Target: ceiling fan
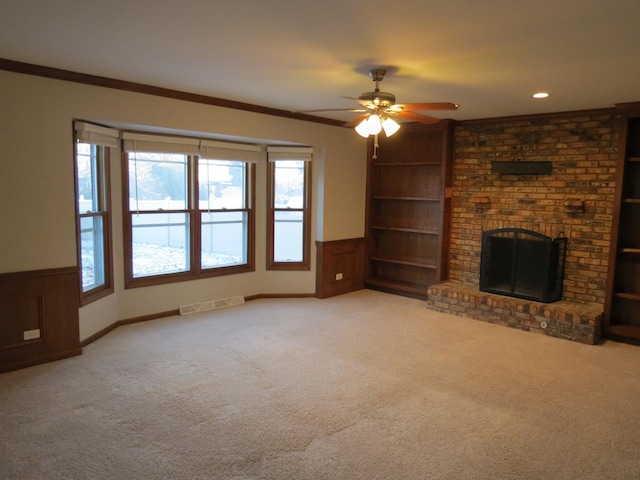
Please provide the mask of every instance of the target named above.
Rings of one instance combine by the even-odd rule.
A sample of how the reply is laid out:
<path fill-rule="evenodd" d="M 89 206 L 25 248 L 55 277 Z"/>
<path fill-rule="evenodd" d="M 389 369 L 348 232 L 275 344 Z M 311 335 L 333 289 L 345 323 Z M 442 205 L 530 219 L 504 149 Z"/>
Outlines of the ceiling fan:
<path fill-rule="evenodd" d="M 384 130 L 386 136 L 391 136 L 401 127 L 392 117 L 404 118 L 409 120 L 426 124 L 437 123 L 440 119 L 416 112 L 431 110 L 457 110 L 458 105 L 449 102 L 396 104 L 396 98 L 394 94 L 380 91 L 379 85 L 388 71 L 384 68 L 374 68 L 368 72 L 375 84 L 374 91 L 362 93 L 358 98 L 351 98 L 361 104 L 361 108 L 345 109 L 326 109 L 312 110 L 306 112 L 347 111 L 362 113 L 344 126 L 353 126 L 358 134 L 366 138 L 371 135 L 377 135 Z"/>

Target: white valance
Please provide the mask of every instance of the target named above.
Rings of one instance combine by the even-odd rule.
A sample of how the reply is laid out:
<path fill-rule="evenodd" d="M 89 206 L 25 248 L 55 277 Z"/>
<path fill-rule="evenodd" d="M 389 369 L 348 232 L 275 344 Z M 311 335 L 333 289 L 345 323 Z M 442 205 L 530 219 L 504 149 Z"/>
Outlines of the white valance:
<path fill-rule="evenodd" d="M 270 162 L 275 161 L 287 160 L 304 161 L 311 161 L 312 157 L 313 149 L 312 147 L 298 147 L 276 146 L 268 146 L 267 149 L 268 155 L 268 159 Z"/>
<path fill-rule="evenodd" d="M 118 147 L 120 132 L 117 130 L 79 121 L 74 123 L 74 128 L 76 141 L 86 143 L 109 147 Z"/>
<path fill-rule="evenodd" d="M 155 135 L 126 132 L 122 132 L 122 136 L 124 149 L 127 152 L 137 152 L 170 153 L 176 153 L 188 155 L 198 155 L 200 140 L 196 138 Z"/>
<path fill-rule="evenodd" d="M 226 160 L 241 161 L 255 163 L 259 160 L 261 148 L 257 145 L 241 144 L 208 140 L 202 140 L 200 143 L 200 156 L 205 159 L 216 160 Z"/>

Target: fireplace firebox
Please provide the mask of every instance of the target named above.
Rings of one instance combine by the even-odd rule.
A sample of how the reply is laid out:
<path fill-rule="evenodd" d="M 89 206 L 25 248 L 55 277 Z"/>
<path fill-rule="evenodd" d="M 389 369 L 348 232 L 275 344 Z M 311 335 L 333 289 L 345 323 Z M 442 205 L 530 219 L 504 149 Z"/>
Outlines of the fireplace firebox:
<path fill-rule="evenodd" d="M 480 291 L 516 297 L 545 303 L 549 303 L 561 300 L 562 294 L 567 239 L 561 235 L 556 239 L 533 231 L 514 228 L 504 228 L 483 232 L 480 277 Z"/>

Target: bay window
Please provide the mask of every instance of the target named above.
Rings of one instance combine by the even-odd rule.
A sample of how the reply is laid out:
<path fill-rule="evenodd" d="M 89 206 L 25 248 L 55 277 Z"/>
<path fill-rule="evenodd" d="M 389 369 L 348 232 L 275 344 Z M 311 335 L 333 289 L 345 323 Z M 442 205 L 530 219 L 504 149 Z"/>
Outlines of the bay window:
<path fill-rule="evenodd" d="M 124 161 L 123 170 L 125 177 L 125 286 L 130 287 L 148 285 L 250 271 L 254 270 L 254 202 L 255 164 L 260 150 L 258 146 L 178 137 L 168 137 L 124 132 Z"/>
<path fill-rule="evenodd" d="M 311 163 L 312 149 L 307 147 L 268 147 L 268 202 L 267 268 L 271 270 L 310 270 L 310 191 Z"/>
<path fill-rule="evenodd" d="M 75 162 L 76 222 L 80 284 L 80 304 L 85 305 L 113 292 L 113 270 L 111 242 L 111 227 L 109 175 L 109 160 L 110 148 L 118 146 L 118 131 L 84 122 L 74 122 L 75 140 Z"/>

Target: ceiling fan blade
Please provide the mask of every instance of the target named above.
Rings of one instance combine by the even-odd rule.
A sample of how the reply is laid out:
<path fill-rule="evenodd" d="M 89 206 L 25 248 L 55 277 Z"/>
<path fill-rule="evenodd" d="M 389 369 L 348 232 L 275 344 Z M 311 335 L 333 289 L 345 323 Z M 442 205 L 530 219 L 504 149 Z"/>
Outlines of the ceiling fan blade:
<path fill-rule="evenodd" d="M 426 124 L 433 124 L 439 122 L 441 119 L 433 117 L 412 112 L 408 111 L 400 111 L 396 113 L 399 117 Z"/>
<path fill-rule="evenodd" d="M 433 102 L 431 103 L 420 103 L 398 104 L 392 106 L 394 107 L 398 107 L 404 111 L 414 111 L 437 110 L 458 110 L 458 105 L 453 103 L 445 102 Z"/>
<path fill-rule="evenodd" d="M 304 113 L 323 112 L 335 112 L 339 111 L 352 112 L 365 112 L 366 110 L 367 109 L 359 108 L 342 108 L 338 109 L 321 109 L 305 110 L 297 112 L 299 113 Z"/>
<path fill-rule="evenodd" d="M 351 128 L 355 127 L 364 119 L 369 115 L 366 113 L 361 115 L 360 115 L 350 121 L 345 123 L 344 126 L 347 127 Z"/>

